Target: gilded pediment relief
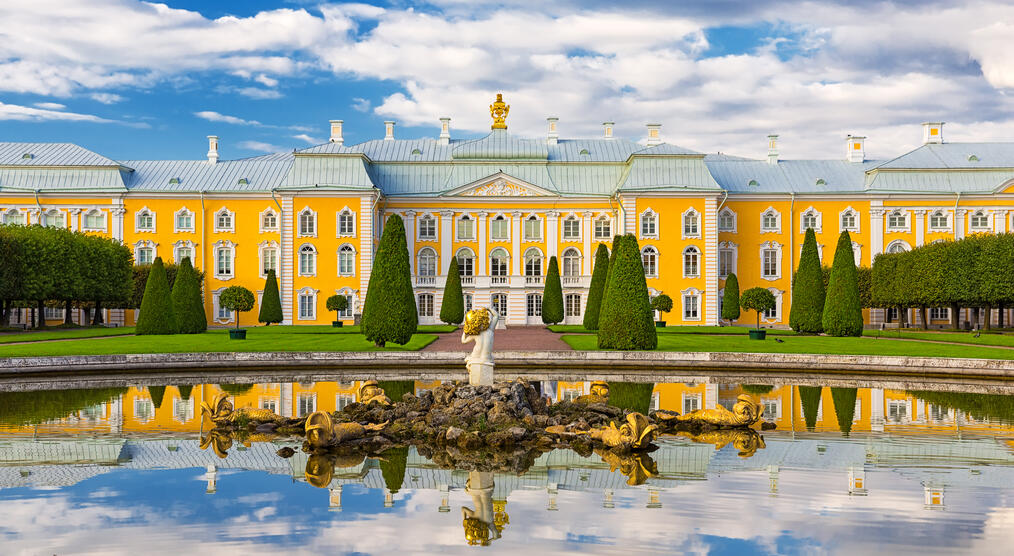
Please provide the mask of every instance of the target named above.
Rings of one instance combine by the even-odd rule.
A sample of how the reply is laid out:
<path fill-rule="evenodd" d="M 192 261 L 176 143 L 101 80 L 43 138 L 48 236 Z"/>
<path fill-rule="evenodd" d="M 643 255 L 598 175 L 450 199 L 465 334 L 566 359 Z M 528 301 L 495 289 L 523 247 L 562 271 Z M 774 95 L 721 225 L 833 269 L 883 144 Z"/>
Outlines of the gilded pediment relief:
<path fill-rule="evenodd" d="M 505 174 L 499 174 L 458 188 L 447 193 L 450 196 L 479 197 L 525 197 L 552 196 L 556 194 Z"/>

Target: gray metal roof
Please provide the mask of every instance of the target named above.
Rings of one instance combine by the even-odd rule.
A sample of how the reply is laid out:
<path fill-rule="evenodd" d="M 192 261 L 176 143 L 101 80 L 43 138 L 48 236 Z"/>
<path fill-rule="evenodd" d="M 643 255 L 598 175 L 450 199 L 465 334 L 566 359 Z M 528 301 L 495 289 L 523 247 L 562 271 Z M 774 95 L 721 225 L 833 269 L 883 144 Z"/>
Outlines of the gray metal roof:
<path fill-rule="evenodd" d="M 133 191 L 153 191 L 162 192 L 185 191 L 195 192 L 202 191 L 237 191 L 264 192 L 280 186 L 289 174 L 293 161 L 293 154 L 280 153 L 276 155 L 211 163 L 205 160 L 150 161 L 140 160 L 123 162 L 133 168 L 127 187 Z"/>
<path fill-rule="evenodd" d="M 39 143 L 17 142 L 0 142 L 0 166 L 25 166 L 34 167 L 57 166 L 72 166 L 76 167 L 91 166 L 120 166 L 117 162 L 72 143 Z"/>
<path fill-rule="evenodd" d="M 872 161 L 856 163 L 841 160 L 780 160 L 775 165 L 763 160 L 741 159 L 722 155 L 707 155 L 704 161 L 712 175 L 722 188 L 734 193 L 824 193 L 863 192 L 866 171 L 878 163 Z"/>
<path fill-rule="evenodd" d="M 892 169 L 973 169 L 1014 167 L 1014 143 L 940 143 L 938 144 L 926 144 L 898 157 L 880 164 L 877 168 Z"/>
<path fill-rule="evenodd" d="M 619 189 L 623 191 L 698 190 L 719 190 L 721 187 L 705 164 L 703 157 L 668 157 L 642 156 L 636 155 L 631 163 L 630 170 L 624 182 Z"/>
<path fill-rule="evenodd" d="M 288 188 L 327 187 L 333 188 L 368 189 L 374 187 L 374 182 L 367 171 L 366 162 L 360 153 L 346 155 L 322 156 L 296 156 L 291 165 L 291 170 L 282 178 L 281 187 Z"/>
<path fill-rule="evenodd" d="M 903 171 L 881 171 L 877 168 L 866 177 L 866 191 L 871 192 L 945 193 L 991 193 L 1007 182 L 1014 179 L 1014 168 L 1007 170 L 986 171 L 964 170 L 934 171 L 917 170 Z"/>
<path fill-rule="evenodd" d="M 46 190 L 97 191 L 125 191 L 125 181 L 129 179 L 130 171 L 120 170 L 118 166 L 85 168 L 79 167 L 32 167 L 20 168 L 8 166 L 0 166 L 0 191 L 16 189 Z"/>

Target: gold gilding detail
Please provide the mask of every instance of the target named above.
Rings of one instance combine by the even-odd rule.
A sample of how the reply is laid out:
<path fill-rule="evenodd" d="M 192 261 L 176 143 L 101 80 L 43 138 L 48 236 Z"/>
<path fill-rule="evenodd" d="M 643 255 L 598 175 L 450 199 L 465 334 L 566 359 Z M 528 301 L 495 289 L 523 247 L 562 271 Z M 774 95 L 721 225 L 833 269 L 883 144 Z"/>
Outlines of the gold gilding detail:
<path fill-rule="evenodd" d="M 511 107 L 503 102 L 502 93 L 498 93 L 495 101 L 490 107 L 490 112 L 493 122 L 491 129 L 508 129 L 505 121 Z"/>
<path fill-rule="evenodd" d="M 465 316 L 465 321 L 463 327 L 463 332 L 467 335 L 477 335 L 489 328 L 490 324 L 490 315 L 488 310 L 484 308 L 470 310 Z"/>

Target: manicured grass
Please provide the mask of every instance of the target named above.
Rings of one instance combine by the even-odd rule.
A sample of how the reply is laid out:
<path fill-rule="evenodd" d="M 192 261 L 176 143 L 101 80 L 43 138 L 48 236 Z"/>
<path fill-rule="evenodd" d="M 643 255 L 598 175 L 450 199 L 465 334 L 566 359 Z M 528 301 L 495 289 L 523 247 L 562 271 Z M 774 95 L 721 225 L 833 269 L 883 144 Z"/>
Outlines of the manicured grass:
<path fill-rule="evenodd" d="M 230 340 L 227 329 L 214 329 L 202 334 L 157 336 L 130 336 L 100 339 L 85 339 L 69 341 L 0 346 L 0 357 L 14 357 L 148 353 L 242 352 L 303 351 L 416 351 L 437 340 L 437 336 L 432 334 L 415 334 L 406 346 L 390 344 L 385 348 L 378 348 L 358 334 L 308 333 L 300 332 L 292 333 L 278 332 L 277 329 L 290 327 L 266 327 L 257 329 L 248 329 L 247 340 Z M 269 328 L 276 330 L 271 333 L 258 333 Z"/>
<path fill-rule="evenodd" d="M 768 339 L 763 341 L 751 340 L 745 336 L 712 336 L 697 334 L 668 334 L 659 336 L 658 351 L 782 353 L 794 353 L 946 357 L 997 359 L 1014 359 L 1014 350 L 970 345 L 953 345 L 871 338 L 840 338 L 821 336 L 798 336 L 788 337 L 781 343 Z M 561 338 L 575 350 L 598 350 L 596 337 L 591 335 L 565 335 Z"/>
<path fill-rule="evenodd" d="M 246 329 L 248 337 L 255 335 L 322 334 L 362 334 L 361 327 L 357 325 L 348 325 L 337 328 L 327 325 L 278 325 L 262 326 L 241 326 L 241 328 Z M 458 329 L 456 325 L 419 325 L 416 333 L 441 333 L 452 332 Z"/>
<path fill-rule="evenodd" d="M 662 335 L 685 334 L 724 335 L 739 335 L 746 336 L 752 327 L 732 326 L 671 326 L 662 328 L 656 328 L 657 334 Z M 551 325 L 547 327 L 551 332 L 570 334 L 593 334 L 597 331 L 589 331 L 581 325 Z M 796 335 L 794 331 L 786 329 L 766 329 L 768 335 L 777 335 L 781 336 Z"/>
<path fill-rule="evenodd" d="M 36 332 L 28 331 L 0 335 L 0 344 L 15 342 L 31 342 L 77 338 L 87 338 L 103 336 L 133 335 L 135 331 L 133 327 L 118 327 L 114 328 L 100 327 L 90 327 L 88 328 L 81 328 L 54 330 Z"/>
<path fill-rule="evenodd" d="M 1014 347 L 1014 334 L 988 333 L 984 331 L 978 338 L 974 337 L 974 333 L 966 331 L 945 331 L 941 332 L 931 331 L 916 331 L 904 330 L 899 333 L 897 330 L 887 330 L 883 331 L 873 330 L 865 330 L 863 336 L 870 337 L 895 338 L 949 342 L 973 345 Z"/>

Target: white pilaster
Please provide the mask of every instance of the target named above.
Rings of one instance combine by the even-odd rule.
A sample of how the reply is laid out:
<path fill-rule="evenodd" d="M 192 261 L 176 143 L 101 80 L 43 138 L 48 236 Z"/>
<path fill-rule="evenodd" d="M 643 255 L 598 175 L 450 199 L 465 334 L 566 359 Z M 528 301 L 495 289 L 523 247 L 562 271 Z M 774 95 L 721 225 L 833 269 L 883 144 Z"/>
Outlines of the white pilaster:
<path fill-rule="evenodd" d="M 713 409 L 716 407 L 718 399 L 718 383 L 707 383 L 705 386 L 705 391 L 703 403 L 703 409 Z"/>
<path fill-rule="evenodd" d="M 286 417 L 295 417 L 295 410 L 293 402 L 294 398 L 293 387 L 293 383 L 289 382 L 280 383 L 279 415 Z"/>
<path fill-rule="evenodd" d="M 406 211 L 404 214 L 404 220 L 406 235 L 407 249 L 409 256 L 410 274 L 414 276 L 415 272 L 414 266 L 415 262 L 415 250 L 414 246 L 416 234 L 415 229 L 415 225 L 416 213 L 413 211 Z"/>
<path fill-rule="evenodd" d="M 120 207 L 118 208 L 114 208 L 110 211 L 112 218 L 112 234 L 114 239 L 122 241 L 124 237 L 124 216 L 126 212 L 125 208 Z"/>
<path fill-rule="evenodd" d="M 558 252 L 559 242 L 558 238 L 559 234 L 559 211 L 552 210 L 547 212 L 546 219 L 546 245 L 547 267 L 548 269 L 548 258 L 557 256 Z"/>
<path fill-rule="evenodd" d="M 80 215 L 83 210 L 79 208 L 75 208 L 68 211 L 68 215 L 69 225 L 70 231 L 75 232 L 80 230 Z"/>
<path fill-rule="evenodd" d="M 705 302 L 705 324 L 717 326 L 719 322 L 718 305 L 718 243 L 717 220 L 717 198 L 706 198 L 705 204 L 703 228 L 704 252 Z"/>
<path fill-rule="evenodd" d="M 636 199 L 629 197 L 624 197 L 621 201 L 621 206 L 622 218 L 618 220 L 620 229 L 617 233 L 621 235 L 629 233 L 636 233 L 637 216 L 636 211 Z"/>
<path fill-rule="evenodd" d="M 915 241 L 917 247 L 924 245 L 925 239 L 926 210 L 915 210 L 913 211 L 915 222 L 915 230 L 916 236 Z"/>
<path fill-rule="evenodd" d="M 957 209 L 957 210 L 954 216 L 955 241 L 964 238 L 965 234 L 965 223 L 968 210 L 966 209 Z"/>
<path fill-rule="evenodd" d="M 1005 233 L 1006 229 L 1008 210 L 999 209 L 991 211 L 993 220 L 994 233 L 999 234 Z"/>
<path fill-rule="evenodd" d="M 372 266 L 374 255 L 374 240 L 377 224 L 373 210 L 374 194 L 360 196 L 360 209 L 357 222 L 358 228 L 357 232 L 360 239 L 360 251 L 358 272 L 360 276 L 359 308 L 360 314 L 365 306 L 369 283 L 372 272 Z"/>
<path fill-rule="evenodd" d="M 586 276 L 591 274 L 592 270 L 592 263 L 594 256 L 592 249 L 592 239 L 593 231 L 592 220 L 593 212 L 587 211 L 582 214 L 582 227 L 581 231 L 583 240 L 582 274 Z"/>
<path fill-rule="evenodd" d="M 454 211 L 441 211 L 441 218 L 440 241 L 440 256 L 438 272 L 439 275 L 446 275 L 446 268 L 451 256 L 453 232 L 453 225 Z"/>
<path fill-rule="evenodd" d="M 511 214 L 512 238 L 511 271 L 511 276 L 520 276 L 521 272 L 521 268 L 520 263 L 522 258 L 521 253 L 521 224 L 522 212 L 516 211 Z"/>
<path fill-rule="evenodd" d="M 871 248 L 871 262 L 875 256 L 883 252 L 884 244 L 884 217 L 885 211 L 881 208 L 871 208 L 870 212 Z"/>
<path fill-rule="evenodd" d="M 485 276 L 485 261 L 487 257 L 487 235 L 486 231 L 487 227 L 488 213 L 480 210 L 477 214 L 477 221 L 478 249 L 476 253 L 474 272 L 476 276 Z"/>
<path fill-rule="evenodd" d="M 294 236 L 293 199 L 290 195 L 282 198 L 282 213 L 279 217 L 280 221 L 279 231 L 281 247 L 281 261 L 278 278 L 280 282 L 281 289 L 280 294 L 283 317 L 282 324 L 289 325 L 293 324 L 293 295 L 294 287 L 293 278 L 295 274 L 293 267 L 294 263 Z"/>
<path fill-rule="evenodd" d="M 883 432 L 885 422 L 884 411 L 884 390 L 881 388 L 870 388 L 871 399 L 870 406 L 871 415 L 870 419 L 871 425 L 871 430 L 875 432 Z"/>

